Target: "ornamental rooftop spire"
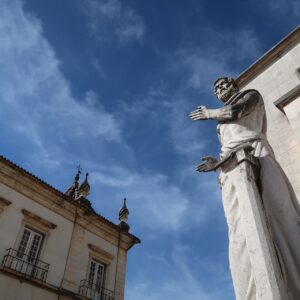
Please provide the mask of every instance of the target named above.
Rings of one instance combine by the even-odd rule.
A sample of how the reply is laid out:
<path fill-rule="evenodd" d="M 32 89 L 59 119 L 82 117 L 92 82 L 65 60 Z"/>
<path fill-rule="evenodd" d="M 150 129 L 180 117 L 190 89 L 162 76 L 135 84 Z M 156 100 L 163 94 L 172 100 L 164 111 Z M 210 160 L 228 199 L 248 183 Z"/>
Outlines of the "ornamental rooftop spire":
<path fill-rule="evenodd" d="M 78 192 L 78 198 L 82 197 L 86 198 L 89 194 L 90 190 L 90 186 L 88 182 L 88 177 L 89 173 L 86 173 L 86 175 L 85 179 L 81 184 L 79 187 Z"/>
<path fill-rule="evenodd" d="M 91 202 L 86 198 L 89 194 L 90 190 L 90 186 L 88 182 L 88 175 L 90 174 L 86 173 L 86 175 L 85 179 L 79 186 L 79 180 L 81 172 L 81 168 L 82 167 L 78 166 L 78 170 L 76 175 L 75 176 L 74 181 L 72 185 L 65 193 L 66 196 L 72 200 L 73 200 L 79 203 L 84 206 L 91 211 L 94 211 Z"/>
<path fill-rule="evenodd" d="M 129 231 L 130 227 L 127 223 L 126 221 L 128 220 L 129 211 L 126 205 L 126 198 L 124 198 L 123 205 L 121 209 L 119 211 L 119 221 L 120 221 L 119 225 L 121 229 L 127 232 Z"/>
<path fill-rule="evenodd" d="M 74 178 L 73 184 L 69 187 L 65 193 L 65 195 L 74 200 L 77 196 L 78 186 L 79 178 L 80 180 L 81 169 L 80 165 L 78 165 L 77 170 L 77 172 Z"/>

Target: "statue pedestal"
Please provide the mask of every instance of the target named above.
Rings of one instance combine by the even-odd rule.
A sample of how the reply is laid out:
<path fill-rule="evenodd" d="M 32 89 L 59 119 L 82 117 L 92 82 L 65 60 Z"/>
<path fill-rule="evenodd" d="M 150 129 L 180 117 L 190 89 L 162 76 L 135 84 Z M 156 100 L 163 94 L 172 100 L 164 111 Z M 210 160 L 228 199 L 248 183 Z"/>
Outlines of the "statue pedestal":
<path fill-rule="evenodd" d="M 274 245 L 268 228 L 268 224 L 259 190 L 259 181 L 257 185 L 257 179 L 259 179 L 259 163 L 257 159 L 248 153 L 247 149 L 241 149 L 226 163 L 239 169 L 240 175 L 236 186 L 239 190 L 239 195 L 244 195 L 240 205 L 242 219 L 245 237 L 246 237 L 247 248 L 250 258 L 255 284 L 256 288 L 257 300 L 285 300 L 289 299 L 286 292 L 286 288 L 282 276 Z"/>

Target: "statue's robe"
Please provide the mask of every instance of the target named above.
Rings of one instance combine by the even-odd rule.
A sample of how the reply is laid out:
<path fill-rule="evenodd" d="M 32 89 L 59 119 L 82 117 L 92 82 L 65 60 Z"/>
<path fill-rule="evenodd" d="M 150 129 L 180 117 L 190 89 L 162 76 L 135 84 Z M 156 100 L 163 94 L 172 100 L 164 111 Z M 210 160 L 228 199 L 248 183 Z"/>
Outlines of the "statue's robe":
<path fill-rule="evenodd" d="M 265 136 L 266 123 L 264 106 L 262 98 L 256 90 L 248 90 L 234 95 L 224 106 L 225 118 L 219 122 L 217 129 L 221 145 L 221 158 L 226 156 L 236 148 L 247 142 L 251 144 L 253 148 L 252 154 L 260 160 L 260 189 L 267 220 L 270 226 L 271 236 L 274 243 L 287 289 L 291 300 L 300 300 L 300 213 L 299 204 L 288 180 L 275 158 L 272 150 Z M 240 211 L 240 201 L 244 201 L 244 196 L 239 190 L 237 184 L 240 173 L 238 168 L 228 168 L 220 172 L 219 179 L 222 191 L 222 198 L 229 231 L 229 253 L 230 267 L 237 300 L 252 300 L 257 299 L 255 285 L 244 232 L 241 220 L 243 217 Z"/>

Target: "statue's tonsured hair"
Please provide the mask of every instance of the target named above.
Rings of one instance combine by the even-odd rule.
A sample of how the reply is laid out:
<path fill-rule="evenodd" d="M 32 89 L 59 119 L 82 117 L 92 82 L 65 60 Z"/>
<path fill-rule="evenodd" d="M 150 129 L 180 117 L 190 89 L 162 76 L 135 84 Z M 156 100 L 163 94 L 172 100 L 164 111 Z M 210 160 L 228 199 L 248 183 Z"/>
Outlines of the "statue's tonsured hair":
<path fill-rule="evenodd" d="M 221 80 L 223 80 L 229 83 L 233 83 L 236 87 L 238 87 L 234 79 L 230 77 L 221 77 L 217 79 L 214 83 L 214 92 L 216 95 L 216 89 L 217 83 Z"/>

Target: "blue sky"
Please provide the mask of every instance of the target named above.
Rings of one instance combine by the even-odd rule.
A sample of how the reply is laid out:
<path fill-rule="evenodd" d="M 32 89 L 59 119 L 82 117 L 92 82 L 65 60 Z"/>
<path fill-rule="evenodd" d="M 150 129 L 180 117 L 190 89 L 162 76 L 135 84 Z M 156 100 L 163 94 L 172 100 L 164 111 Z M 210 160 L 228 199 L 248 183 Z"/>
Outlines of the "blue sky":
<path fill-rule="evenodd" d="M 123 199 L 127 196 L 130 213 L 129 222 L 132 232 L 142 238 L 142 244 L 133 248 L 129 253 L 126 283 L 126 300 L 201 300 L 234 299 L 228 264 L 227 228 L 215 174 L 198 174 L 193 170 L 202 155 L 218 154 L 219 146 L 213 121 L 198 123 L 189 121 L 188 113 L 201 103 L 214 108 L 220 105 L 213 95 L 212 85 L 215 78 L 224 75 L 236 76 L 297 26 L 300 15 L 300 3 L 296 0 L 247 0 L 243 1 L 167 0 L 142 1 L 138 0 L 0 0 L 0 118 L 1 154 L 7 157 L 62 191 L 71 184 L 78 164 L 90 173 L 91 193 L 89 197 L 97 211 L 115 222 Z"/>

